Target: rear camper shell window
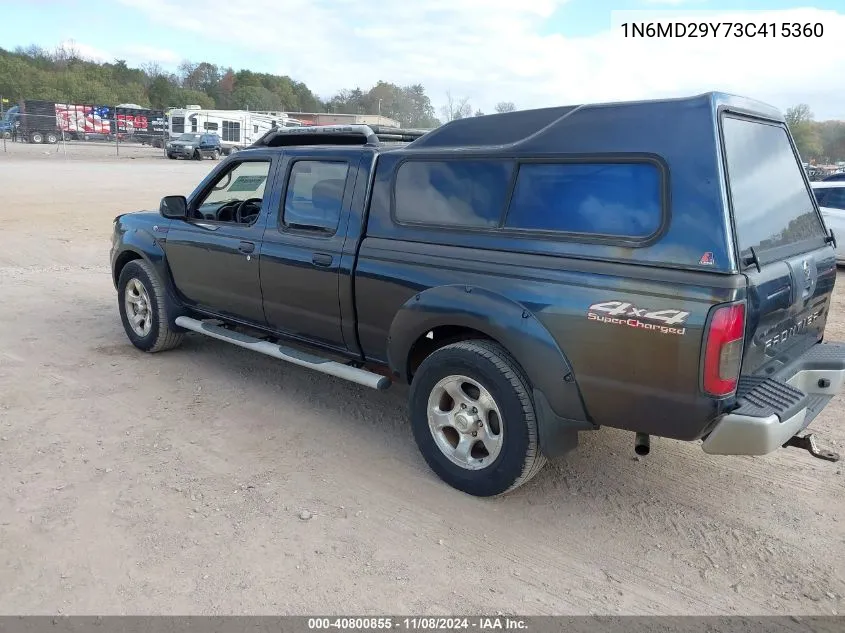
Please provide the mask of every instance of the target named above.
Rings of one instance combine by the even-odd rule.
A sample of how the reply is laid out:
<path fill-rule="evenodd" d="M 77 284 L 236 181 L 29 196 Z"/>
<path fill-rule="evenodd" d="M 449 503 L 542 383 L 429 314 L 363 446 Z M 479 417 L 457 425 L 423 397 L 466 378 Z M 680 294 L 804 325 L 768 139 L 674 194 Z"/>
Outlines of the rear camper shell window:
<path fill-rule="evenodd" d="M 493 229 L 499 227 L 504 209 L 513 169 L 513 160 L 471 159 L 442 160 L 414 159 L 403 161 L 398 168 L 394 183 L 394 216 L 399 223 L 467 228 L 482 228 Z"/>
<path fill-rule="evenodd" d="M 504 226 L 509 229 L 559 233 L 581 236 L 599 236 L 641 241 L 646 240 L 657 234 L 663 224 L 664 212 L 663 179 L 662 170 L 657 163 L 649 161 L 603 161 L 523 162 L 520 166 Z"/>
<path fill-rule="evenodd" d="M 792 146 L 786 128 L 783 124 L 723 112 L 720 118 L 727 187 L 732 213 L 738 253 L 743 262 L 749 257 L 753 248 L 761 264 L 796 255 L 824 245 L 825 232 L 811 192 L 805 180 L 802 165 Z"/>
<path fill-rule="evenodd" d="M 553 240 L 604 241 L 632 246 L 644 246 L 654 240 L 666 226 L 668 214 L 666 167 L 657 157 L 640 155 L 610 156 L 586 155 L 582 157 L 564 159 L 464 158 L 436 159 L 405 159 L 398 167 L 393 185 L 393 219 L 400 224 L 502 232 L 508 234 L 541 237 Z"/>

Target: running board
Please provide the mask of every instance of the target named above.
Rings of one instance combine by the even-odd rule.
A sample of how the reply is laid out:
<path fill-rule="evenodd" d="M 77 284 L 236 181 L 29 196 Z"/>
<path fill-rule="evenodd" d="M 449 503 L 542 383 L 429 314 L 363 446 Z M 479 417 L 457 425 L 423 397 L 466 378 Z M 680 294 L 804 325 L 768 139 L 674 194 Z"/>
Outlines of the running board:
<path fill-rule="evenodd" d="M 220 340 L 285 361 L 368 387 L 379 390 L 386 390 L 392 384 L 389 378 L 369 371 L 326 359 L 294 349 L 259 339 L 215 325 L 185 316 L 178 316 L 175 321 L 177 326 Z"/>

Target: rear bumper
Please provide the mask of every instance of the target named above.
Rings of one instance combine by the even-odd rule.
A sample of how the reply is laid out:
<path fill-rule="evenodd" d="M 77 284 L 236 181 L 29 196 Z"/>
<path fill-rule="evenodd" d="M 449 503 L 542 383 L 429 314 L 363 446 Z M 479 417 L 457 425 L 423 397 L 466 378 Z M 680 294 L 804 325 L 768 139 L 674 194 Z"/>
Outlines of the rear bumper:
<path fill-rule="evenodd" d="M 809 425 L 835 395 L 839 394 L 845 384 L 845 343 L 822 343 L 814 346 L 792 363 L 771 376 L 765 377 L 750 376 L 741 379 L 737 407 L 731 412 L 721 417 L 714 428 L 704 439 L 703 450 L 711 454 L 736 455 L 762 455 L 772 452 Z"/>

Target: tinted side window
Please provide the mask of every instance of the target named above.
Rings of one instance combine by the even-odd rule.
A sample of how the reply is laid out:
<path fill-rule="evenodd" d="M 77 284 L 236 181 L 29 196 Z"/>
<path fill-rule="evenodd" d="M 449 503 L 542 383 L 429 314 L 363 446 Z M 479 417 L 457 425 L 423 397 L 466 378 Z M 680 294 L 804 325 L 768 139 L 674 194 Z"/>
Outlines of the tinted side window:
<path fill-rule="evenodd" d="M 540 230 L 639 238 L 645 238 L 656 233 L 662 223 L 661 172 L 656 165 L 649 163 L 630 163 L 574 164 L 570 163 L 542 164 L 529 163 L 520 165 L 515 189 L 505 223 L 506 228 Z"/>
<path fill-rule="evenodd" d="M 395 217 L 399 222 L 419 223 L 468 227 L 498 227 L 502 214 L 513 168 L 512 163 L 503 161 L 457 160 L 443 161 L 417 161 L 411 160 L 403 163 L 398 170 L 395 183 Z"/>
<path fill-rule="evenodd" d="M 819 206 L 824 206 L 824 200 L 828 193 L 829 189 L 819 188 L 814 188 L 813 191 L 814 195 Z"/>
<path fill-rule="evenodd" d="M 819 200 L 819 205 L 836 209 L 845 210 L 845 186 L 841 187 L 830 188 L 819 191 L 825 191 L 825 195 L 823 201 Z"/>
<path fill-rule="evenodd" d="M 304 160 L 295 162 L 291 170 L 286 193 L 283 214 L 283 223 L 289 227 L 309 229 L 332 233 L 336 232 L 340 216 L 348 169 L 348 164 L 340 162 L 308 161 Z"/>

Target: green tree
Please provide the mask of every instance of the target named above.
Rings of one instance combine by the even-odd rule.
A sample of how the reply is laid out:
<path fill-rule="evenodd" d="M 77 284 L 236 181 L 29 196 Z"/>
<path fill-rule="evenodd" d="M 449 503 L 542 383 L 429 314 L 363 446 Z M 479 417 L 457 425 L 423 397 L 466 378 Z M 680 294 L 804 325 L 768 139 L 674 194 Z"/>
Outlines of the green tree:
<path fill-rule="evenodd" d="M 360 87 L 342 90 L 327 103 L 328 110 L 332 112 L 354 114 L 381 114 L 386 117 L 397 120 L 404 127 L 432 128 L 438 126 L 439 122 L 434 115 L 434 109 L 422 85 L 400 86 L 379 80 L 376 85 L 364 92 Z"/>
<path fill-rule="evenodd" d="M 75 45 L 71 42 L 50 50 L 36 46 L 20 47 L 11 52 L 0 48 L 0 94 L 9 99 L 39 99 L 105 105 L 131 102 L 163 109 L 194 104 L 207 108 L 249 108 L 255 110 L 281 110 L 293 113 L 331 111 L 341 113 L 378 114 L 397 120 L 404 127 L 432 128 L 441 124 L 422 84 L 402 86 L 382 80 L 366 90 L 359 87 L 341 91 L 326 104 L 304 83 L 288 76 L 219 67 L 209 62 L 183 61 L 175 73 L 166 72 L 158 63 L 149 62 L 135 69 L 122 59 L 101 63 L 84 59 Z M 452 115 L 472 115 L 473 109 L 466 103 Z"/>
<path fill-rule="evenodd" d="M 822 146 L 822 155 L 825 162 L 835 162 L 845 160 L 845 122 L 841 121 L 824 121 L 815 124 L 819 132 Z"/>
<path fill-rule="evenodd" d="M 235 88 L 235 76 L 234 71 L 229 67 L 222 76 L 218 84 L 218 106 L 225 108 L 231 108 L 232 94 Z"/>
<path fill-rule="evenodd" d="M 164 109 L 175 105 L 174 100 L 179 89 L 167 77 L 159 76 L 152 80 L 147 90 L 152 107 L 157 108 Z"/>
<path fill-rule="evenodd" d="M 807 104 L 799 104 L 786 109 L 785 119 L 802 159 L 808 161 L 819 156 L 822 152 L 822 143 L 819 131 L 814 121 L 813 113 Z"/>
<path fill-rule="evenodd" d="M 180 88 L 175 91 L 174 97 L 177 106 L 198 105 L 204 109 L 211 109 L 215 108 L 215 103 L 213 99 L 205 93 L 199 91 L 188 89 Z"/>
<path fill-rule="evenodd" d="M 282 110 L 282 102 L 278 95 L 274 93 L 262 86 L 247 86 L 235 89 L 231 97 L 231 104 L 236 109 L 263 110 Z"/>

